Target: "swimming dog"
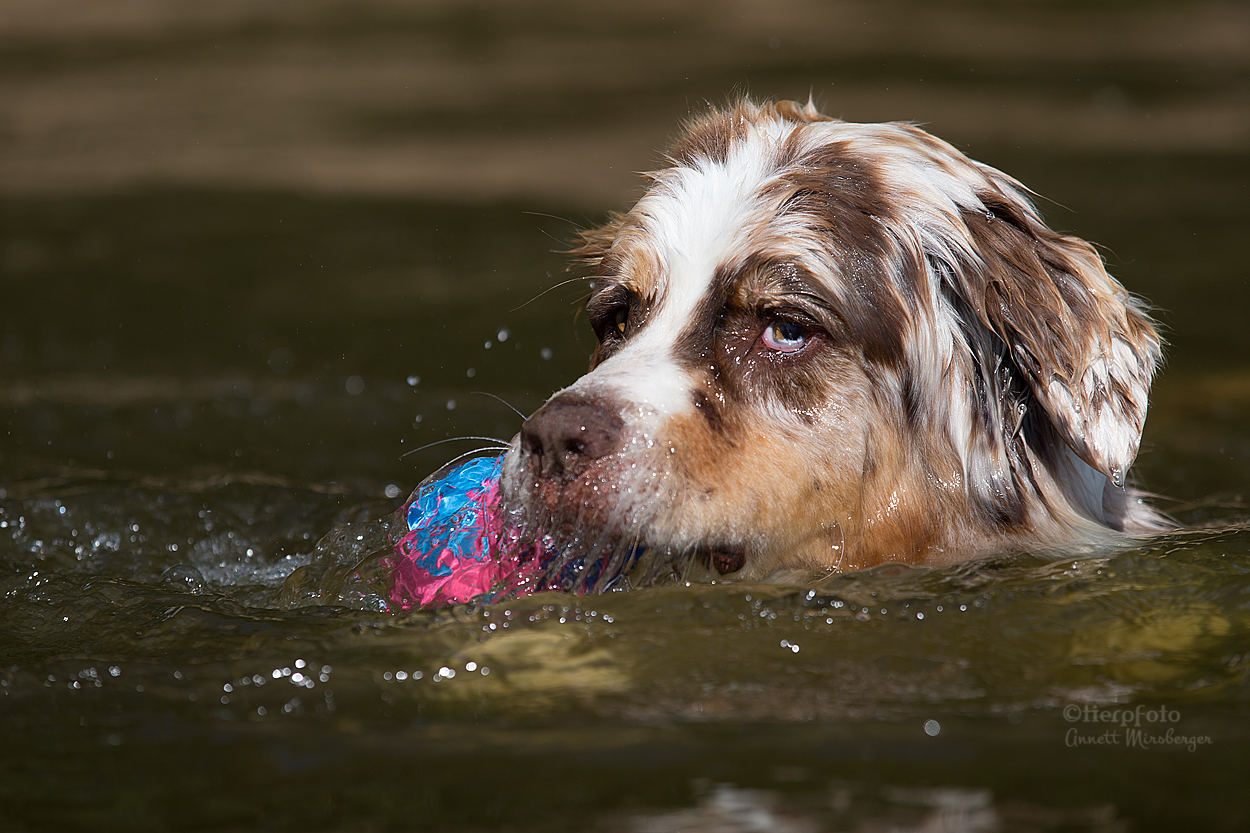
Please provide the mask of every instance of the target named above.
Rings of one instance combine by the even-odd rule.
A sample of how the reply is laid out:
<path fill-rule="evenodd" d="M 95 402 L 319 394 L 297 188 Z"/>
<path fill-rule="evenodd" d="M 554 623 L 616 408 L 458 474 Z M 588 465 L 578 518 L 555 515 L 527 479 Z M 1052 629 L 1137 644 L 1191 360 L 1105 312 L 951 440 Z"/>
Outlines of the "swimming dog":
<path fill-rule="evenodd" d="M 602 538 L 696 553 L 723 574 L 759 579 L 778 569 L 858 569 L 884 562 L 943 564 L 990 552 L 1097 542 L 1160 530 L 1165 522 L 1125 480 L 1140 444 L 1149 388 L 1161 356 L 1161 339 L 1145 307 L 1111 277 L 1091 244 L 1047 228 L 1021 183 L 909 123 L 855 124 L 821 115 L 811 103 L 741 101 L 689 124 L 633 208 L 580 235 L 574 254 L 594 272 L 586 312 L 599 341 L 588 373 L 529 416 L 506 455 L 501 486 L 505 499 L 547 526 L 590 531 Z"/>

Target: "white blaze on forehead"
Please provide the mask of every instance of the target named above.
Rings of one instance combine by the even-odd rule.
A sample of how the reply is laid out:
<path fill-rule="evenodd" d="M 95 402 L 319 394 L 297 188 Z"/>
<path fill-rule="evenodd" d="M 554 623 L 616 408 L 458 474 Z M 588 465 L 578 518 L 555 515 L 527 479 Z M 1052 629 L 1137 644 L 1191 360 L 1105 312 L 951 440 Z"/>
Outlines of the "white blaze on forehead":
<path fill-rule="evenodd" d="M 695 318 L 701 302 L 708 294 L 718 267 L 732 260 L 759 219 L 763 186 L 776 175 L 775 152 L 780 141 L 793 130 L 793 126 L 770 122 L 748 128 L 745 138 L 733 143 L 724 164 L 703 158 L 692 166 L 675 166 L 660 173 L 655 184 L 629 214 L 646 232 L 634 239 L 646 242 L 657 265 L 655 297 L 643 300 L 649 307 L 641 329 L 610 358 L 574 386 L 582 390 L 609 387 L 629 401 L 643 406 L 659 415 L 671 415 L 692 406 L 688 373 L 675 363 L 672 347 L 689 328 L 709 325 Z"/>

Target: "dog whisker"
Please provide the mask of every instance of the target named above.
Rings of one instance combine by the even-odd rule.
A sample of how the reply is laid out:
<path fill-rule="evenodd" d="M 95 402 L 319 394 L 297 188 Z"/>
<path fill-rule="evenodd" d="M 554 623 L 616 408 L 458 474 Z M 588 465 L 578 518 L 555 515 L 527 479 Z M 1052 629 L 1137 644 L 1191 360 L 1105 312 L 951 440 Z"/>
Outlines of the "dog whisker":
<path fill-rule="evenodd" d="M 398 459 L 402 459 L 415 453 L 443 444 L 468 440 L 488 442 L 495 444 L 491 448 L 497 448 L 501 450 L 506 450 L 511 446 L 507 441 L 491 437 L 466 435 L 466 436 L 453 437 L 431 442 L 416 448 L 410 450 L 401 455 Z"/>
<path fill-rule="evenodd" d="M 501 397 L 492 393 L 483 391 L 470 391 L 471 395 L 483 395 L 495 399 L 506 406 L 524 420 L 528 419 L 527 415 Z"/>
<path fill-rule="evenodd" d="M 514 308 L 509 312 L 515 312 L 525 307 L 547 294 L 570 284 L 585 282 L 590 279 L 583 276 L 568 279 L 555 284 L 543 290 L 525 302 Z"/>
<path fill-rule="evenodd" d="M 485 456 L 493 452 L 504 451 L 506 448 L 487 446 L 468 451 L 457 455 L 444 464 L 444 468 L 453 464 L 461 460 L 476 456 Z"/>

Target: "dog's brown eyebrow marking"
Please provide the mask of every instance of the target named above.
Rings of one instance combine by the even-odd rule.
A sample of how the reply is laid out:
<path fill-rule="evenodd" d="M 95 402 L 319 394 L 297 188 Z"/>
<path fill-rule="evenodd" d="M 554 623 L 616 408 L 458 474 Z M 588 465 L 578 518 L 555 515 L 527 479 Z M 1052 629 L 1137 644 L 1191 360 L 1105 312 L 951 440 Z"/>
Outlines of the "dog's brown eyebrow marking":
<path fill-rule="evenodd" d="M 658 267 L 654 262 L 654 255 L 650 256 L 645 250 L 641 252 L 626 249 L 626 251 L 613 251 L 604 256 L 599 264 L 595 278 L 596 285 L 590 301 L 604 293 L 609 293 L 620 289 L 631 293 L 641 300 L 644 306 L 649 306 L 656 302 L 662 286 L 657 277 Z"/>
<path fill-rule="evenodd" d="M 730 297 L 747 308 L 798 307 L 818 319 L 833 317 L 844 323 L 841 310 L 842 301 L 829 285 L 815 277 L 803 267 L 789 260 L 777 257 L 757 256 L 748 259 L 748 265 L 740 269 Z"/>
<path fill-rule="evenodd" d="M 905 256 L 887 229 L 898 222 L 896 208 L 873 157 L 855 148 L 850 141 L 826 142 L 796 159 L 788 170 L 782 172 L 775 187 L 781 200 L 780 214 L 802 221 L 811 233 L 825 241 L 815 254 L 838 285 L 824 291 L 839 291 L 837 308 L 861 343 L 866 360 L 898 368 L 905 360 L 902 336 L 907 332 L 909 311 L 923 301 L 915 295 L 918 288 L 912 281 L 896 282 L 891 275 L 905 273 L 897 260 Z"/>

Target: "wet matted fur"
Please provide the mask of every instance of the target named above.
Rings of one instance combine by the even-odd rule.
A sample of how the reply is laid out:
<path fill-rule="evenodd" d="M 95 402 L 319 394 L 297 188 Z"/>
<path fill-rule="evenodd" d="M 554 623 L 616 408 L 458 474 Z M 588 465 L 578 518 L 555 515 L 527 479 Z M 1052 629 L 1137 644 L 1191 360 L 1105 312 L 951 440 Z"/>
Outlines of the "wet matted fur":
<path fill-rule="evenodd" d="M 883 562 L 945 563 L 993 551 L 1067 545 L 1159 530 L 1164 522 L 1125 481 L 1140 441 L 1151 381 L 1160 359 L 1160 338 L 1144 307 L 1110 276 L 1090 243 L 1047 228 L 1020 183 L 912 125 L 845 123 L 793 102 L 756 104 L 746 100 L 690 124 L 634 208 L 583 234 L 576 253 L 595 273 L 586 312 L 600 341 L 588 374 L 555 395 L 527 421 L 504 461 L 504 498 L 547 526 L 560 525 L 610 539 L 698 553 L 722 572 L 760 578 L 778 568 L 860 568 Z"/>

